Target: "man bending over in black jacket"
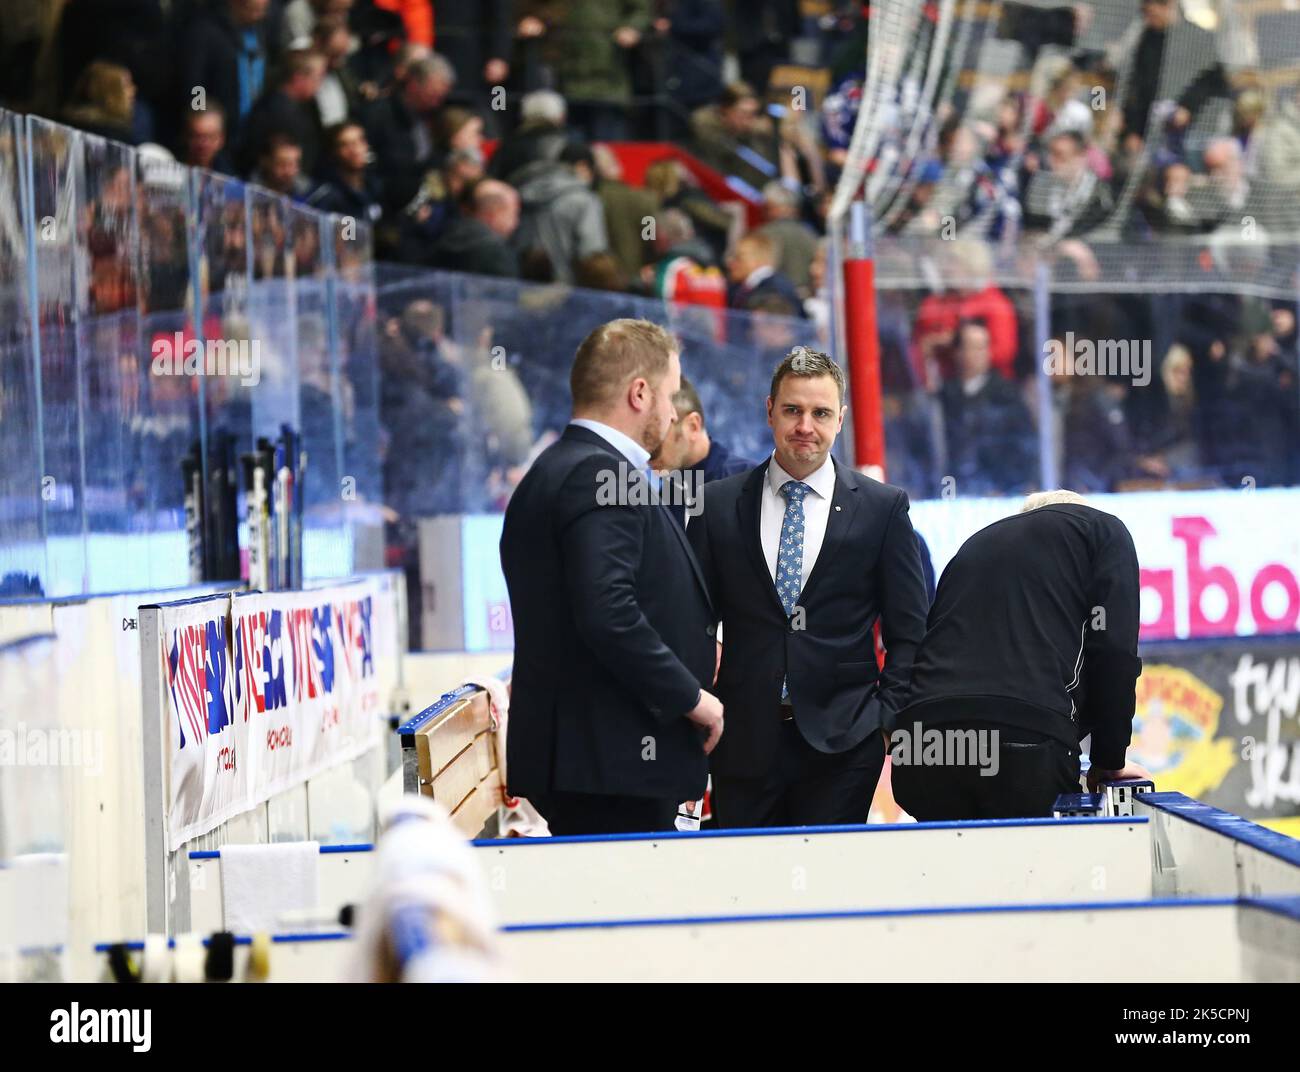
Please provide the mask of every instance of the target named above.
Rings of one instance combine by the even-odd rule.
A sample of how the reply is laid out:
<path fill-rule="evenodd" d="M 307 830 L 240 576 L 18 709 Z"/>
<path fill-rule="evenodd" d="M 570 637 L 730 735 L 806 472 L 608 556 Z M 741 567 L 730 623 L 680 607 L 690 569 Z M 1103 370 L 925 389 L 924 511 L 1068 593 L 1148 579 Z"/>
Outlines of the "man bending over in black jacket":
<path fill-rule="evenodd" d="M 893 794 L 900 805 L 921 821 L 1049 816 L 1057 794 L 1079 791 L 1080 741 L 1091 733 L 1089 787 L 1120 778 L 1149 776 L 1138 765 L 1126 763 L 1138 674 L 1139 570 L 1132 538 L 1120 519 L 1088 506 L 1075 492 L 1059 491 L 1030 495 L 1020 513 L 990 525 L 969 538 L 943 572 L 912 671 L 909 703 L 898 713 L 891 737 Z"/>

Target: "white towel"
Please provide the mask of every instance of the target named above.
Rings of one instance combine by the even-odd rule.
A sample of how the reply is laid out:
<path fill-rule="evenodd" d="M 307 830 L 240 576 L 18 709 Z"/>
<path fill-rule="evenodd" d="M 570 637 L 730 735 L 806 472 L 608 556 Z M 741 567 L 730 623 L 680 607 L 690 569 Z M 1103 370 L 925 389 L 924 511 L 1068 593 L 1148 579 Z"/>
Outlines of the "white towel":
<path fill-rule="evenodd" d="M 317 909 L 319 898 L 319 842 L 309 841 L 225 846 L 220 849 L 224 922 L 227 930 L 241 936 L 258 931 L 278 932 L 284 930 L 279 918 L 285 913 Z"/>

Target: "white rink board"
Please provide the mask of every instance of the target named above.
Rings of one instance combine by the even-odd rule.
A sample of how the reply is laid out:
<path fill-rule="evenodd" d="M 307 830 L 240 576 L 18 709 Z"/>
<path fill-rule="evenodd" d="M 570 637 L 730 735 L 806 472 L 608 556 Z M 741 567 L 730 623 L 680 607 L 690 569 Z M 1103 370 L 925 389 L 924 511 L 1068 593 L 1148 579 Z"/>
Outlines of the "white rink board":
<path fill-rule="evenodd" d="M 1059 901 L 1138 900 L 1152 896 L 1149 824 L 1139 819 L 1084 819 L 885 825 L 764 832 L 519 840 L 475 843 L 502 924 L 746 913 L 780 913 L 950 905 L 976 905 Z"/>
<path fill-rule="evenodd" d="M 707 914 L 778 913 L 969 904 L 1143 899 L 1152 895 L 1148 823 L 1140 819 L 1079 820 L 818 828 L 798 832 L 485 841 L 474 844 L 500 924 Z M 322 852 L 320 860 L 321 917 L 334 918 L 342 905 L 363 901 L 374 869 L 374 854 L 358 846 L 342 852 Z M 203 934 L 223 928 L 219 858 L 206 854 L 189 858 L 190 928 Z"/>
<path fill-rule="evenodd" d="M 1300 842 L 1229 813 L 1178 794 L 1158 792 L 1136 798 L 1135 814 L 1150 816 L 1153 851 L 1153 882 L 1155 896 L 1235 896 L 1247 898 L 1300 896 Z"/>
<path fill-rule="evenodd" d="M 1186 821 L 1167 811 L 1141 807 L 1141 797 L 1135 811 L 1151 815 L 1153 891 L 1156 896 L 1229 897 L 1238 895 L 1240 882 L 1236 867 L 1237 843 L 1231 839 Z"/>
<path fill-rule="evenodd" d="M 1126 905 L 998 906 L 859 914 L 826 918 L 713 919 L 548 927 L 509 930 L 501 936 L 505 978 L 525 982 L 967 981 L 972 982 L 1300 982 L 1300 920 L 1261 908 L 1227 901 L 1192 901 Z M 303 937 L 279 936 L 272 947 L 270 982 L 317 982 L 341 980 L 354 947 L 346 935 L 323 934 Z M 1139 958 L 1090 955 L 1091 949 L 1159 950 Z M 236 981 L 245 977 L 249 947 L 240 944 L 235 951 Z M 101 980 L 108 977 L 101 957 Z"/>
<path fill-rule="evenodd" d="M 1276 979 L 1281 972 L 1300 982 L 1300 962 L 1277 958 L 1262 969 L 1256 952 L 1241 943 L 1241 917 L 1261 912 L 1231 903 L 1157 903 L 1119 907 L 1040 907 L 938 910 L 822 918 L 628 923 L 509 931 L 503 936 L 508 968 L 514 978 L 528 982 L 630 982 L 634 981 L 749 982 L 910 982 L 914 981 L 1025 982 L 1249 981 L 1259 973 Z M 1286 931 L 1292 946 L 1300 930 L 1297 920 L 1276 916 L 1269 921 Z M 1095 950 L 1153 951 L 1141 957 L 1093 955 Z"/>
<path fill-rule="evenodd" d="M 319 884 L 321 903 L 317 914 L 320 918 L 337 919 L 339 910 L 345 905 L 358 905 L 368 897 L 374 877 L 375 855 L 367 846 L 322 846 L 320 857 Z M 190 929 L 202 935 L 225 929 L 220 856 L 212 852 L 191 853 L 188 862 L 189 883 Z M 287 931 L 301 925 L 302 921 L 283 921 L 281 929 Z"/>

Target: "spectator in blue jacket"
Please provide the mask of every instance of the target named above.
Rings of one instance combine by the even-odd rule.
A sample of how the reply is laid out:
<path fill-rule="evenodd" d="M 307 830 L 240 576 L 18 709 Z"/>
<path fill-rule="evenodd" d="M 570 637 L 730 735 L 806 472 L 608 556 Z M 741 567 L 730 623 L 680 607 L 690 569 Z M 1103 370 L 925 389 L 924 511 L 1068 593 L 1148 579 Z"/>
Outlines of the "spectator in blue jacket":
<path fill-rule="evenodd" d="M 651 467 L 657 471 L 666 471 L 681 493 L 665 497 L 674 516 L 682 525 L 686 523 L 688 505 L 693 506 L 701 487 L 708 482 L 741 473 L 753 467 L 754 462 L 732 455 L 725 445 L 711 438 L 707 430 L 702 404 L 694 385 L 683 375 L 680 388 L 673 398 L 676 417 L 658 451 L 651 460 Z"/>

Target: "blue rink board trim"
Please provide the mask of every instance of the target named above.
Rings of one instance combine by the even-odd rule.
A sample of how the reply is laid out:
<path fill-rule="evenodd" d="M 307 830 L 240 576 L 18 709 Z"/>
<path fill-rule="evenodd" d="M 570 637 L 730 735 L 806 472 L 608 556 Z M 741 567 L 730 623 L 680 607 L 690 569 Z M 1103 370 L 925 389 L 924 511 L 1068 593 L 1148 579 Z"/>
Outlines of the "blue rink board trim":
<path fill-rule="evenodd" d="M 274 934 L 270 935 L 270 941 L 277 944 L 335 941 L 352 939 L 353 935 L 345 931 L 332 931 L 328 932 L 315 932 Z M 97 943 L 94 948 L 96 953 L 105 953 L 114 946 L 119 944 L 129 951 L 143 951 L 145 944 L 143 940 L 118 943 Z M 234 937 L 234 945 L 250 945 L 253 937 L 247 934 Z M 175 938 L 168 938 L 168 948 L 175 948 Z M 210 943 L 210 938 L 203 938 L 202 943 L 206 948 Z"/>
<path fill-rule="evenodd" d="M 735 923 L 806 921 L 869 918 L 893 918 L 917 916 L 1044 912 L 1084 912 L 1133 909 L 1219 907 L 1254 908 L 1300 921 L 1300 896 L 1272 898 L 1166 898 L 1143 901 L 1054 903 L 1026 905 L 1014 904 L 967 906 L 948 906 L 902 909 L 849 910 L 813 913 L 767 914 L 570 922 L 507 925 L 500 928 L 501 933 L 525 933 L 542 931 L 683 925 L 709 925 Z M 272 943 L 321 942 L 351 940 L 354 936 L 350 931 L 271 934 Z M 121 943 L 127 950 L 140 951 L 145 947 L 143 940 Z M 252 940 L 250 935 L 235 936 L 234 945 L 249 945 Z M 95 946 L 96 953 L 104 953 L 116 943 L 100 943 Z M 168 938 L 169 949 L 175 946 L 175 938 Z M 210 939 L 202 939 L 206 947 Z"/>
<path fill-rule="evenodd" d="M 1133 801 L 1167 812 L 1187 821 L 1218 833 L 1300 868 L 1300 841 L 1264 827 L 1236 815 L 1202 803 L 1177 792 L 1155 792 L 1136 796 Z"/>
<path fill-rule="evenodd" d="M 477 847 L 499 847 L 553 844 L 570 844 L 745 837 L 783 836 L 816 834 L 879 833 L 925 830 L 966 830 L 990 828 L 1059 827 L 1068 824 L 1072 828 L 1084 825 L 1141 825 L 1150 821 L 1144 816 L 1112 816 L 1104 817 L 1005 819 L 902 823 L 745 828 L 691 831 L 669 831 L 625 834 L 579 835 L 526 838 L 475 839 L 470 843 Z"/>
<path fill-rule="evenodd" d="M 169 602 L 156 601 L 137 605 L 141 607 L 151 607 L 175 605 L 226 595 L 242 588 L 242 582 L 233 580 L 224 582 L 201 582 L 150 588 L 132 588 L 91 593 L 71 594 L 60 596 L 37 596 L 0 599 L 0 608 L 43 605 L 54 607 L 74 606 L 94 601 L 130 596 L 163 596 L 170 592 L 177 592 L 197 588 L 213 588 L 210 594 Z"/>
<path fill-rule="evenodd" d="M 486 848 L 528 844 L 558 844 L 722 838 L 726 837 L 824 834 L 899 831 L 905 830 L 964 829 L 988 827 L 1015 827 L 1053 825 L 1066 821 L 1053 819 L 1021 819 L 1017 820 L 982 820 L 917 823 L 870 824 L 732 829 L 696 831 L 670 831 L 626 834 L 557 836 L 534 838 L 471 839 L 472 846 Z M 1082 817 L 1069 820 L 1072 825 L 1142 825 L 1150 822 L 1146 816 L 1115 816 L 1111 817 Z M 374 852 L 374 845 L 369 843 L 321 845 L 318 850 L 323 854 Z M 218 850 L 193 850 L 188 853 L 189 860 L 218 859 L 222 852 Z"/>
<path fill-rule="evenodd" d="M 234 587 L 226 590 L 221 590 L 202 595 L 169 601 L 159 601 L 140 604 L 137 609 L 141 610 L 148 609 L 162 609 L 188 606 L 228 598 L 233 594 L 238 594 L 238 590 Z"/>
<path fill-rule="evenodd" d="M 1151 821 L 1145 816 L 1116 816 L 1112 817 L 1083 817 L 1066 820 L 1047 819 L 981 820 L 920 823 L 901 823 L 731 829 L 695 831 L 671 831 L 625 834 L 556 836 L 533 838 L 472 839 L 470 843 L 475 847 L 484 848 L 544 844 L 570 844 L 745 837 L 948 829 L 960 830 L 990 827 L 1015 827 L 1057 825 L 1068 821 L 1072 826 L 1087 825 L 1142 825 Z M 321 845 L 319 851 L 323 854 L 374 852 L 374 844 L 358 843 L 354 844 Z M 193 850 L 188 853 L 189 860 L 219 859 L 222 850 Z"/>
<path fill-rule="evenodd" d="M 788 922 L 907 917 L 1052 912 L 1093 912 L 1171 908 L 1226 907 L 1252 907 L 1300 919 L 1296 914 L 1300 907 L 1289 904 L 1289 899 L 1271 899 L 1251 900 L 1228 897 L 1211 898 L 1167 898 L 1110 902 L 1078 902 L 921 907 L 917 908 L 846 910 L 804 913 L 782 913 L 715 916 L 566 921 L 546 923 L 505 925 L 500 929 L 504 933 L 517 933 L 638 927 L 711 925 L 745 923 Z"/>
<path fill-rule="evenodd" d="M 460 699 L 480 691 L 479 686 L 466 684 L 444 694 L 431 705 L 412 717 L 405 723 L 399 726 L 395 731 L 398 735 L 405 736 L 410 735 L 431 719 L 447 709 Z"/>
<path fill-rule="evenodd" d="M 374 848 L 373 844 L 367 843 L 358 843 L 354 844 L 328 844 L 319 846 L 319 853 L 324 854 L 355 853 L 373 852 Z M 216 859 L 221 857 L 221 850 L 193 850 L 188 853 L 189 860 Z"/>

